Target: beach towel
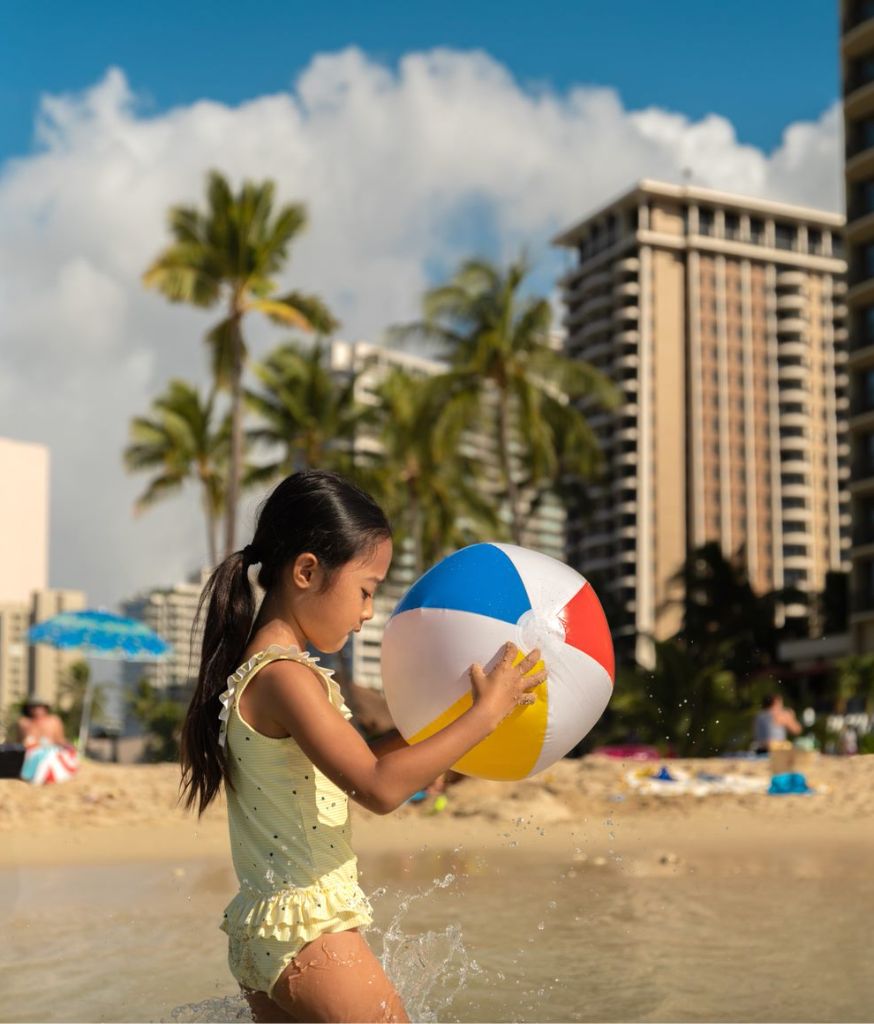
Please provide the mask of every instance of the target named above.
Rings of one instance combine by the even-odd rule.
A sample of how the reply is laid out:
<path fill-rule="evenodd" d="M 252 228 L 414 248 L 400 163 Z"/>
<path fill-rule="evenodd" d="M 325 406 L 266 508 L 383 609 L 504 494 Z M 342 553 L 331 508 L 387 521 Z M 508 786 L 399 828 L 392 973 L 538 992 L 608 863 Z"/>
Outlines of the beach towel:
<path fill-rule="evenodd" d="M 75 775 L 78 768 L 78 759 L 76 749 L 68 745 L 56 745 L 44 740 L 38 745 L 32 746 L 26 751 L 21 773 L 21 779 L 34 785 L 42 785 L 67 781 Z"/>
<path fill-rule="evenodd" d="M 768 793 L 772 795 L 805 794 L 813 792 L 804 775 L 796 772 L 778 773 L 772 777 Z"/>

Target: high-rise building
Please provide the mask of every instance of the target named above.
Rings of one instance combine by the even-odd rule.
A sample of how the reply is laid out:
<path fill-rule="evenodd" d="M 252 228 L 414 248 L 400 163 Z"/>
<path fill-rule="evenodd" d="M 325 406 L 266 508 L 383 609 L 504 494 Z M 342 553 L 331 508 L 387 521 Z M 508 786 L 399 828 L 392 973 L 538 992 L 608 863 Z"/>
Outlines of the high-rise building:
<path fill-rule="evenodd" d="M 850 613 L 851 644 L 856 653 L 874 652 L 874 4 L 869 0 L 841 0 L 843 106 L 845 126 L 846 232 L 848 283 L 851 412 L 850 427 L 852 453 L 851 492 L 853 532 Z"/>
<path fill-rule="evenodd" d="M 373 618 L 351 639 L 351 677 L 358 685 L 381 688 L 380 647 L 383 630 L 398 600 L 415 579 L 415 562 L 410 545 L 396 545 L 390 576 L 377 592 Z M 331 347 L 331 368 L 339 376 L 354 373 L 356 377 L 355 399 L 363 404 L 372 404 L 377 400 L 373 391 L 392 367 L 400 367 L 414 376 L 429 377 L 447 370 L 446 363 L 418 355 L 362 342 L 335 341 Z M 523 544 L 560 559 L 564 560 L 564 509 L 554 494 L 548 494 L 526 518 L 522 539 Z M 509 510 L 499 500 L 500 480 L 496 470 L 495 442 L 484 431 L 472 430 L 467 433 L 463 442 L 467 454 L 478 456 L 483 469 L 480 484 L 485 494 L 495 494 L 500 518 L 509 521 Z M 379 445 L 375 438 L 364 433 L 356 441 L 357 449 L 379 459 Z"/>
<path fill-rule="evenodd" d="M 61 612 L 79 610 L 85 607 L 85 594 L 75 590 L 48 589 L 49 484 L 49 453 L 46 446 L 0 438 L 0 477 L 3 481 L 4 500 L 0 505 L 0 729 L 8 716 L 10 707 L 27 697 L 38 698 L 56 706 L 60 687 L 71 665 L 80 655 L 58 651 L 45 645 L 27 646 L 26 634 L 29 627 Z"/>
<path fill-rule="evenodd" d="M 811 595 L 822 591 L 828 570 L 847 570 L 849 545 L 845 269 L 841 248 L 842 216 L 695 187 L 643 182 L 561 234 L 555 241 L 573 254 L 574 264 L 563 278 L 568 354 L 598 366 L 620 386 L 625 400 L 616 413 L 583 406 L 606 454 L 606 473 L 587 493 L 586 509 L 569 510 L 568 545 L 570 562 L 596 581 L 610 610 L 620 656 L 652 664 L 652 641 L 673 635 L 680 626 L 682 592 L 675 578 L 690 550 L 716 540 L 728 556 L 741 552 L 753 587 L 760 593 L 791 585 Z M 809 622 L 807 605 L 786 606 L 781 613 L 803 632 Z"/>
<path fill-rule="evenodd" d="M 192 634 L 200 597 L 210 574 L 209 570 L 205 569 L 186 581 L 163 587 L 154 587 L 121 604 L 123 613 L 144 623 L 172 646 L 172 652 L 160 661 L 125 664 L 123 675 L 125 682 L 131 686 L 144 677 L 161 690 L 184 690 L 198 676 L 204 620 L 206 612 L 205 608 L 196 632 Z"/>
<path fill-rule="evenodd" d="M 29 603 L 33 592 L 47 590 L 48 583 L 49 452 L 46 446 L 0 438 L 0 475 L 3 497 L 0 507 L 0 602 Z"/>

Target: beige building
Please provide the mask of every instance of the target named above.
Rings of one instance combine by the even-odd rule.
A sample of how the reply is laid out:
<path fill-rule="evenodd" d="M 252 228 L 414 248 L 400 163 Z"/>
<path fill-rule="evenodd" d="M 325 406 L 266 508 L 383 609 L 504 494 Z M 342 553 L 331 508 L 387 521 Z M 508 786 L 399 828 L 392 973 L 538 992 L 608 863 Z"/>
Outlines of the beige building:
<path fill-rule="evenodd" d="M 0 438 L 0 567 L 0 602 L 29 603 L 33 592 L 46 590 L 48 586 L 49 453 L 46 446 Z"/>
<path fill-rule="evenodd" d="M 185 581 L 169 586 L 153 588 L 122 604 L 122 613 L 143 623 L 172 645 L 172 651 L 167 657 L 155 662 L 126 662 L 123 672 L 125 682 L 131 685 L 146 677 L 159 689 L 183 689 L 198 678 L 200 663 L 200 656 L 206 607 L 196 630 L 192 633 L 200 597 L 211 572 L 206 568 Z"/>
<path fill-rule="evenodd" d="M 623 196 L 564 232 L 554 241 L 574 253 L 574 265 L 562 278 L 569 353 L 602 369 L 620 386 L 626 399 L 617 414 L 586 409 L 607 457 L 604 479 L 589 489 L 586 514 L 569 516 L 569 559 L 598 583 L 614 616 L 614 632 L 620 652 L 651 664 L 653 647 L 646 637 L 665 638 L 679 629 L 681 613 L 671 581 L 691 549 L 716 539 L 727 554 L 742 549 L 752 586 L 762 592 L 792 584 L 811 595 L 822 590 L 827 570 L 847 569 L 849 544 L 846 344 L 844 263 L 840 249 L 843 218 L 837 215 L 703 189 L 643 181 Z M 785 607 L 786 618 L 804 620 L 804 605 Z"/>
<path fill-rule="evenodd" d="M 85 606 L 85 594 L 74 590 L 52 590 L 48 588 L 49 480 L 49 453 L 46 446 L 0 438 L 0 478 L 3 482 L 0 506 L 0 723 L 6 722 L 12 706 L 27 697 L 36 697 L 57 706 L 60 686 L 77 654 L 60 652 L 43 645 L 29 646 L 25 637 L 29 627 L 60 612 L 78 610 Z"/>
<path fill-rule="evenodd" d="M 851 494 L 853 530 L 850 631 L 852 648 L 858 653 L 874 653 L 874 5 L 842 0 L 842 67 L 845 129 L 848 285 L 851 411 L 850 428 L 852 451 Z"/>
<path fill-rule="evenodd" d="M 390 576 L 377 593 L 373 618 L 352 638 L 351 671 L 353 680 L 360 685 L 381 689 L 380 648 L 383 630 L 397 602 L 415 580 L 414 557 L 410 547 L 396 544 Z M 418 355 L 361 342 L 335 341 L 331 347 L 331 367 L 337 375 L 357 373 L 356 400 L 364 404 L 376 403 L 374 390 L 381 378 L 393 367 L 400 367 L 415 376 L 432 376 L 445 371 L 445 363 Z M 523 544 L 563 560 L 565 513 L 556 496 L 549 494 L 526 521 Z M 484 492 L 496 493 L 500 485 L 497 471 L 489 468 L 497 466 L 494 443 L 482 433 L 472 430 L 464 442 L 468 454 L 478 456 L 484 468 L 481 484 Z M 359 449 L 379 458 L 379 445 L 373 437 L 361 436 L 356 443 Z M 499 516 L 509 523 L 509 510 L 499 507 Z"/>

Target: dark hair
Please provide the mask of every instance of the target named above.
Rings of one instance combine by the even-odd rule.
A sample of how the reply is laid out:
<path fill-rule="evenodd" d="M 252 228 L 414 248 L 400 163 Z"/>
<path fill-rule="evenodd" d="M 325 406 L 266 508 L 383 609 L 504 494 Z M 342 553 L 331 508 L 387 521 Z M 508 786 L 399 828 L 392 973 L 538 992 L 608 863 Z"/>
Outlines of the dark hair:
<path fill-rule="evenodd" d="M 34 697 L 24 701 L 22 705 L 22 713 L 27 717 L 31 717 L 31 712 L 38 707 L 42 707 L 50 711 L 52 706 L 47 701 Z"/>
<path fill-rule="evenodd" d="M 196 804 L 201 815 L 219 791 L 222 780 L 232 786 L 224 748 L 219 745 L 220 694 L 226 689 L 228 677 L 239 667 L 252 628 L 256 601 L 248 577 L 248 566 L 260 563 L 258 582 L 267 592 L 277 583 L 283 569 L 303 553 L 313 553 L 326 573 L 323 590 L 329 588 L 337 571 L 348 562 L 373 550 L 380 541 L 391 536 L 391 527 L 381 508 L 367 493 L 334 472 L 309 470 L 293 474 L 278 484 L 260 508 L 254 538 L 245 548 L 230 555 L 213 571 L 201 597 L 195 624 L 196 630 L 204 604 L 208 602 L 197 685 L 183 724 L 181 738 L 182 796 L 186 810 Z"/>
<path fill-rule="evenodd" d="M 773 693 L 769 693 L 762 698 L 762 709 L 766 710 L 773 707 L 780 695 Z"/>

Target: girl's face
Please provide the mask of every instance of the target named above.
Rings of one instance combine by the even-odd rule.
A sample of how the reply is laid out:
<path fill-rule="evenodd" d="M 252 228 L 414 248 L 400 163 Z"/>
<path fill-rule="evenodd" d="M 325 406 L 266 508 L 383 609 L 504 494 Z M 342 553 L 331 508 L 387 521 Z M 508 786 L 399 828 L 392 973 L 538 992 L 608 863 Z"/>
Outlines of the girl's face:
<path fill-rule="evenodd" d="M 300 577 L 302 560 L 313 556 L 300 556 L 293 569 L 297 595 L 295 615 L 308 640 L 317 648 L 326 653 L 338 652 L 346 643 L 351 632 L 358 632 L 364 623 L 373 617 L 373 599 L 376 588 L 385 578 L 392 558 L 392 541 L 386 537 L 370 553 L 345 565 L 337 571 L 329 587 L 323 590 L 324 574 L 317 563 L 308 576 Z M 301 586 L 305 577 L 308 582 Z"/>

